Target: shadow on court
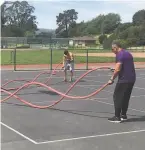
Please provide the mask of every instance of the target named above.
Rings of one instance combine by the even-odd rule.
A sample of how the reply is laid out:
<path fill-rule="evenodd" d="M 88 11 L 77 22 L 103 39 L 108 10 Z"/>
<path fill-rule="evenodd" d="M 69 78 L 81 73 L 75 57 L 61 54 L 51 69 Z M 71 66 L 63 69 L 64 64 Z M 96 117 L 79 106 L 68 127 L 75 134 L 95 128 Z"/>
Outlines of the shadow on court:
<path fill-rule="evenodd" d="M 141 117 L 134 118 L 130 118 L 126 121 L 124 122 L 145 122 L 145 116 L 141 116 Z"/>
<path fill-rule="evenodd" d="M 52 95 L 60 95 L 56 93 L 52 91 L 39 90 L 40 93 Z"/>

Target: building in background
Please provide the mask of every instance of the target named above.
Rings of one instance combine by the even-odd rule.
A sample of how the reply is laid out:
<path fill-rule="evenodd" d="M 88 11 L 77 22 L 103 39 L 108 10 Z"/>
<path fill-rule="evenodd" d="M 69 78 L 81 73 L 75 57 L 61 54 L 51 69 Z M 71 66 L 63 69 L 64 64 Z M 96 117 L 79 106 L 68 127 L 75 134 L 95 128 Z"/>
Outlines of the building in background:
<path fill-rule="evenodd" d="M 70 40 L 70 42 L 69 43 L 71 47 L 72 45 L 76 47 L 81 47 L 92 46 L 96 45 L 96 38 L 89 36 L 85 36 L 81 37 L 75 37 Z"/>

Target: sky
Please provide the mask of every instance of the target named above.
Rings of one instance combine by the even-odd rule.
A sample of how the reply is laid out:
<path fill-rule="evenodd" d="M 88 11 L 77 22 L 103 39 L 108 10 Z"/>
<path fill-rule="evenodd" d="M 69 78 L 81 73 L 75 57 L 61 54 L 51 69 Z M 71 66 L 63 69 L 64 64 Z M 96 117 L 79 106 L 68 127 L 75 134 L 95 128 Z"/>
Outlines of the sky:
<path fill-rule="evenodd" d="M 118 13 L 121 16 L 122 22 L 131 22 L 133 14 L 139 10 L 144 9 L 145 9 L 145 1 L 143 0 L 137 1 L 130 0 L 126 1 L 124 0 L 120 1 L 118 0 L 114 0 L 92 1 L 74 0 L 76 1 L 65 0 L 61 1 L 57 0 L 49 1 L 51 0 L 32 0 L 30 1 L 26 0 L 30 3 L 29 4 L 35 7 L 35 10 L 34 15 L 36 15 L 38 24 L 38 28 L 55 29 L 57 28 L 56 20 L 56 16 L 61 12 L 68 9 L 75 9 L 78 13 L 78 18 L 77 22 L 86 21 L 90 20 L 94 18 L 100 14 L 114 13 Z"/>

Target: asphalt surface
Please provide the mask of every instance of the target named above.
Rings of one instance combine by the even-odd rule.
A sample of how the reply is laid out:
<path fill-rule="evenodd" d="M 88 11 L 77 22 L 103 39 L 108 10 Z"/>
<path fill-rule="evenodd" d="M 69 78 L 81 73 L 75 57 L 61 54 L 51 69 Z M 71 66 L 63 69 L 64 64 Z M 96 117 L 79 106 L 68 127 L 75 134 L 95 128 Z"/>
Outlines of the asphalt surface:
<path fill-rule="evenodd" d="M 112 99 L 115 83 L 112 85 L 107 87 L 98 94 L 88 99 L 83 100 L 79 99 L 74 100 L 65 98 L 65 99 L 50 109 L 38 109 L 30 107 L 19 101 L 14 98 L 12 98 L 1 104 L 1 142 L 2 150 L 25 150 L 29 149 L 34 150 L 73 150 L 114 150 L 144 150 L 145 146 L 144 138 L 145 140 L 145 70 L 137 70 L 137 80 L 133 90 L 128 112 L 128 121 L 116 124 L 108 122 L 107 118 L 114 116 L 114 108 Z M 78 96 L 87 95 L 91 93 L 107 82 L 111 75 L 111 72 L 107 71 L 95 71 L 84 78 L 70 91 L 69 95 L 76 95 Z M 37 105 L 50 105 L 61 97 L 57 94 L 44 88 L 32 86 L 18 92 L 17 95 L 27 101 Z M 2 71 L 1 74 L 1 80 L 2 84 L 9 80 L 24 78 L 24 79 L 31 80 L 40 72 L 24 72 Z M 72 83 L 63 83 L 63 75 L 61 72 L 52 78 L 48 85 L 64 93 Z M 15 82 L 8 85 L 4 88 L 18 87 L 22 86 L 25 82 Z M 45 82 L 49 75 L 46 74 L 39 77 L 37 81 L 40 82 Z M 78 70 L 75 74 L 75 79 L 76 79 L 85 72 Z M 9 95 L 2 93 L 2 99 Z"/>

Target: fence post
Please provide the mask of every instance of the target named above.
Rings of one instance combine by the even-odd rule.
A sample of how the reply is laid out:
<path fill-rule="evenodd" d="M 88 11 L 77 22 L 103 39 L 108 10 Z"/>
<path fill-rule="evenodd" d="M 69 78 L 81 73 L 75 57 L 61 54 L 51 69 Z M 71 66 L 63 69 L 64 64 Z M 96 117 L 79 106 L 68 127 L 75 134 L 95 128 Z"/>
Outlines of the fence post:
<path fill-rule="evenodd" d="M 16 47 L 14 50 L 14 71 L 16 71 Z"/>
<path fill-rule="evenodd" d="M 52 48 L 50 48 L 50 54 L 51 52 L 50 57 L 50 69 L 52 70 L 53 69 L 52 66 L 52 56 L 53 58 L 52 53 Z"/>
<path fill-rule="evenodd" d="M 88 71 L 88 49 L 87 47 L 86 53 L 87 57 L 86 55 L 86 68 Z"/>
<path fill-rule="evenodd" d="M 49 37 L 50 41 L 50 70 L 54 69 L 52 67 L 52 55 L 53 57 L 52 50 L 52 37 L 51 36 Z"/>

